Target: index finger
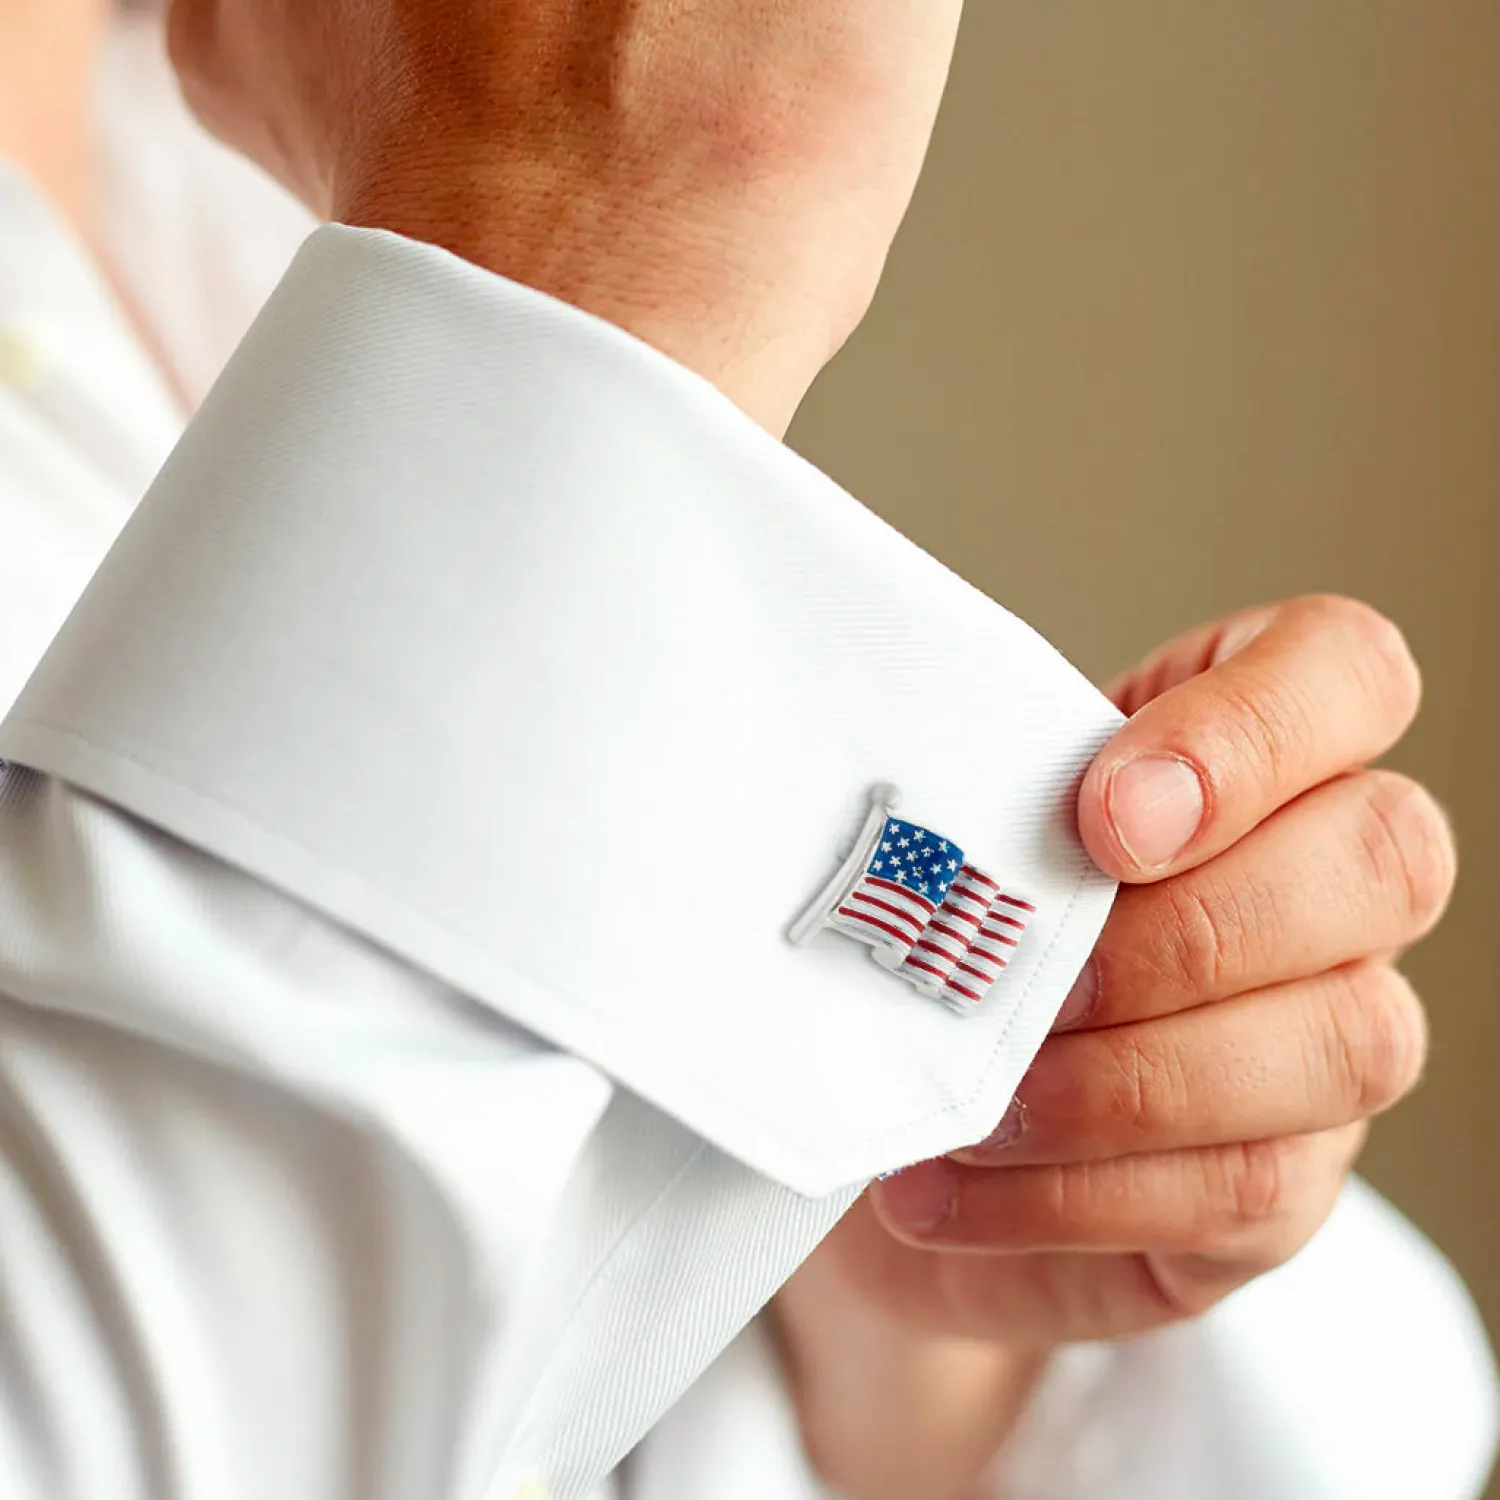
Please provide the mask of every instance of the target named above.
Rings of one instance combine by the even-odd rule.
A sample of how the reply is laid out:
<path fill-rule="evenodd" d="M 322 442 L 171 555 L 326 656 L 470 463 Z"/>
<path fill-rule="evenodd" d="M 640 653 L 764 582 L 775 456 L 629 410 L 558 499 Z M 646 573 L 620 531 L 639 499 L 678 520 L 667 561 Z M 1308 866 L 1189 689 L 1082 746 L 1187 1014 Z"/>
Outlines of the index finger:
<path fill-rule="evenodd" d="M 1422 690 L 1417 665 L 1398 627 L 1367 605 L 1335 596 L 1311 596 L 1276 606 L 1264 627 L 1235 654 L 1146 703 L 1116 734 L 1094 760 L 1079 791 L 1079 831 L 1093 860 L 1108 873 L 1125 882 L 1152 881 L 1186 870 L 1221 852 L 1299 794 L 1383 753 L 1397 741 L 1414 718 Z"/>

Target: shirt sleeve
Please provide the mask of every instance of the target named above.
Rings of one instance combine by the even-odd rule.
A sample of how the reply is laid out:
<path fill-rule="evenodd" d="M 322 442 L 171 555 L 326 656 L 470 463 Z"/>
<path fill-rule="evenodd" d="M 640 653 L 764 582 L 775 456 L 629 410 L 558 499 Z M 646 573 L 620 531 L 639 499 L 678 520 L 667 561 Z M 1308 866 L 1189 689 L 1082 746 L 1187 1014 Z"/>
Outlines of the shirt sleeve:
<path fill-rule="evenodd" d="M 609 326 L 423 245 L 334 225 L 311 239 L 0 730 L 0 1092 L 0 1476 L 20 1500 L 329 1500 L 584 1500 L 769 1298 L 876 1172 L 976 1139 L 998 1118 L 1104 921 L 1114 887 L 1083 858 L 1069 814 L 1075 780 L 1118 716 L 1043 640 L 747 422 L 703 382 Z M 902 786 L 905 817 L 949 836 L 1026 903 L 1028 930 L 984 1004 L 959 1017 L 831 930 L 799 945 L 788 929 L 858 844 L 868 787 Z M 719 1427 L 706 1420 L 692 1437 L 675 1421 L 639 1453 L 632 1475 L 677 1472 Z M 1274 1364 L 1205 1328 L 1235 1394 L 1268 1394 Z M 1255 1440 L 1315 1452 L 1305 1411 L 1280 1404 Z M 753 1422 L 723 1429 L 725 1462 L 750 1478 Z M 1227 1471 L 1243 1429 L 1226 1428 L 1196 1473 Z M 1127 1374 L 1108 1388 L 1116 1418 L 1147 1385 Z M 788 1452 L 785 1402 L 759 1410 Z M 799 1459 L 787 1460 L 786 1485 L 815 1484 Z"/>
<path fill-rule="evenodd" d="M 1104 921 L 1114 887 L 1085 860 L 1071 822 L 1072 785 L 1118 715 L 1048 644 L 764 434 L 698 378 L 614 328 L 425 246 L 336 225 L 315 233 L 84 594 L 0 733 L 0 1316 L 0 1473 L 23 1500 L 586 1497 L 817 1244 L 872 1174 L 979 1137 L 999 1116 Z M 831 930 L 794 944 L 788 930 L 857 842 L 872 784 L 904 787 L 903 816 L 947 834 L 1032 911 L 1025 938 L 985 1004 L 959 1017 Z"/>
<path fill-rule="evenodd" d="M 808 1199 L 741 1165 L 582 1062 L 543 1044 L 444 985 L 275 891 L 58 782 L 11 767 L 0 784 L 0 1122 L 0 1467 L 8 1500 L 201 1499 L 586 1495 L 837 1219 L 853 1192 Z"/>
<path fill-rule="evenodd" d="M 976 1500 L 1407 1500 L 1478 1500 L 1485 1491 L 1500 1431 L 1500 1390 L 1482 1322 L 1462 1282 L 1435 1248 L 1365 1183 L 1353 1179 L 1324 1227 L 1292 1262 L 1241 1290 L 1204 1317 L 1144 1336 L 1059 1350 L 1011 1439 L 975 1491 Z M 837 1500 L 807 1462 L 766 1319 L 747 1327 L 642 1442 L 621 1474 L 623 1500 L 673 1500 L 712 1492 L 719 1500 Z"/>
<path fill-rule="evenodd" d="M 997 1120 L 1103 924 L 1115 887 L 1083 854 L 1071 809 L 1076 781 L 1121 717 L 1048 643 L 761 430 L 707 383 L 619 329 L 423 244 L 333 225 L 312 237 L 119 538 L 0 729 L 0 754 L 103 797 L 360 931 L 638 1092 L 751 1166 L 812 1195 L 981 1137 Z M 905 830 L 1024 902 L 1024 941 L 999 940 L 1007 964 L 985 1003 L 956 1018 L 833 931 L 792 942 L 798 917 L 865 842 L 874 790 L 897 787 Z"/>

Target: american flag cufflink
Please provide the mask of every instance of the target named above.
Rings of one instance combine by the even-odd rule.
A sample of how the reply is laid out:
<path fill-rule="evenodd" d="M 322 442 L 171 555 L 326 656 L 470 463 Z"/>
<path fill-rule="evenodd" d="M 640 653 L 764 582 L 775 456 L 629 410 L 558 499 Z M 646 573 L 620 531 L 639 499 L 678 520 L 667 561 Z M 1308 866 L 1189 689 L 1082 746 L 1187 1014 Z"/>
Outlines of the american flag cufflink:
<path fill-rule="evenodd" d="M 826 925 L 869 946 L 876 962 L 911 983 L 917 990 L 962 1012 L 972 1011 L 994 984 L 1023 935 L 1035 906 L 1003 891 L 997 881 L 965 860 L 963 849 L 932 830 L 893 816 L 901 801 L 898 787 L 883 783 L 871 790 L 871 807 L 853 847 L 839 869 L 788 931 L 793 943 L 804 944 Z"/>

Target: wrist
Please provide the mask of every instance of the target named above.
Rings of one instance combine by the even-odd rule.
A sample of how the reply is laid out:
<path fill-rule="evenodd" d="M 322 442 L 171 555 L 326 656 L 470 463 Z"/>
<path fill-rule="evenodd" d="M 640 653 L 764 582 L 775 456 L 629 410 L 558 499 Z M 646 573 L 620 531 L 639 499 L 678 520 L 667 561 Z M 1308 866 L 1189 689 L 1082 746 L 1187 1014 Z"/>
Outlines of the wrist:
<path fill-rule="evenodd" d="M 321 214 L 426 240 L 612 321 L 706 377 L 774 433 L 782 431 L 812 380 L 864 315 L 920 168 L 957 33 L 960 0 L 852 6 L 840 0 L 769 6 L 738 0 L 689 5 L 659 0 L 621 6 L 539 5 L 533 0 L 364 0 L 354 27 L 337 0 L 175 0 L 168 38 L 186 97 L 212 130 L 256 160 Z"/>
<path fill-rule="evenodd" d="M 758 205 L 658 201 L 625 185 L 590 179 L 527 156 L 508 157 L 489 145 L 465 158 L 443 145 L 440 170 L 385 154 L 344 173 L 333 198 L 332 216 L 345 224 L 386 229 L 433 244 L 509 279 L 525 284 L 615 324 L 712 382 L 762 426 L 780 438 L 812 381 L 859 317 L 796 295 L 805 278 L 791 262 L 797 239 L 779 224 L 770 235 Z"/>

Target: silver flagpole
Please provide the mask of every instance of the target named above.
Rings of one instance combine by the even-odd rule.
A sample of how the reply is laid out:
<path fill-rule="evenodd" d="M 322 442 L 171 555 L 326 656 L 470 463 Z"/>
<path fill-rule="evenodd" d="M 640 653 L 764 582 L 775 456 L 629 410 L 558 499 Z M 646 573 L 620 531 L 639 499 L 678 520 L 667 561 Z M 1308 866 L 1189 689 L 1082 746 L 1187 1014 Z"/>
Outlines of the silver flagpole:
<path fill-rule="evenodd" d="M 834 875 L 789 930 L 790 941 L 803 945 L 822 928 L 868 865 L 886 821 L 900 804 L 901 795 L 897 786 L 883 782 L 870 790 L 871 806 L 852 850 Z"/>

